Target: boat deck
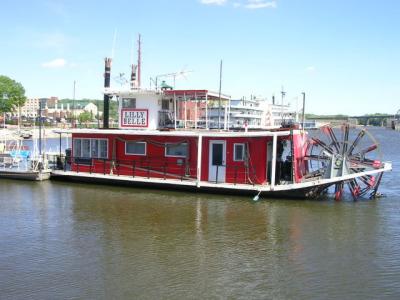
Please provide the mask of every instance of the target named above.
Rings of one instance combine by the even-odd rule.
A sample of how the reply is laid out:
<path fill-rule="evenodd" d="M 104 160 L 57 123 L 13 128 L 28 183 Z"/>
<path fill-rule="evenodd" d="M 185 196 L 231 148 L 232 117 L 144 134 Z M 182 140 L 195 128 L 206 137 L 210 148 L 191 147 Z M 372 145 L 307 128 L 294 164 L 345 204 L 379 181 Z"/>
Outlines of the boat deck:
<path fill-rule="evenodd" d="M 58 170 L 54 170 L 51 175 L 51 178 L 72 181 L 122 185 L 127 186 L 154 186 L 167 189 L 182 189 L 196 191 L 209 191 L 226 194 L 253 194 L 262 193 L 263 195 L 284 196 L 289 195 L 292 197 L 302 197 L 314 189 L 323 187 L 324 188 L 338 182 L 345 180 L 349 180 L 361 176 L 377 174 L 383 172 L 392 170 L 392 164 L 386 161 L 383 168 L 375 170 L 358 173 L 327 179 L 320 178 L 315 180 L 298 183 L 293 183 L 285 182 L 278 185 L 262 184 L 250 184 L 218 183 L 206 181 L 200 181 L 192 179 L 168 179 L 149 177 L 129 176 L 112 174 L 92 173 Z"/>

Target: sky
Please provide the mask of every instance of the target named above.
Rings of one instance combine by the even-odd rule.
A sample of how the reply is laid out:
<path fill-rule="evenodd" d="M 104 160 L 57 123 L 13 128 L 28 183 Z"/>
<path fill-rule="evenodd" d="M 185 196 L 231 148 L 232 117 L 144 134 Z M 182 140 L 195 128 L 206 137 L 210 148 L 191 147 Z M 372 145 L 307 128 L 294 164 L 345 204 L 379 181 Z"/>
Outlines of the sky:
<path fill-rule="evenodd" d="M 219 90 L 220 63 L 222 59 L 222 91 L 234 98 L 255 96 L 265 97 L 270 101 L 273 94 L 280 101 L 282 86 L 286 94 L 284 102 L 301 110 L 302 92 L 306 92 L 306 112 L 320 114 L 337 114 L 360 115 L 368 113 L 394 113 L 400 109 L 400 1 L 392 0 L 373 1 L 369 0 L 154 0 L 136 0 L 1 0 L 0 36 L 0 73 L 22 83 L 28 97 L 46 97 L 73 98 L 73 82 L 76 81 L 76 98 L 102 99 L 104 58 L 113 56 L 112 87 L 121 87 L 120 73 L 129 74 L 129 65 L 136 59 L 137 35 L 142 35 L 142 87 L 150 87 L 150 77 L 187 70 L 186 76 L 176 78 L 176 89 L 200 89 Z M 168 83 L 173 84 L 173 77 L 163 77 Z"/>

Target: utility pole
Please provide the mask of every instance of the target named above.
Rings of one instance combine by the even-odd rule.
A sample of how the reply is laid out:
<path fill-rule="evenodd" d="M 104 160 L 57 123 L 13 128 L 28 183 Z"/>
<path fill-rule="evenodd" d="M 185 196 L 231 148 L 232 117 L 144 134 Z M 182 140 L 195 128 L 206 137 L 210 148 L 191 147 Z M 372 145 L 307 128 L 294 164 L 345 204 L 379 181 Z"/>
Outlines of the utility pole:
<path fill-rule="evenodd" d="M 100 124 L 99 113 L 99 101 L 97 101 L 97 120 L 98 130 L 100 128 Z"/>
<path fill-rule="evenodd" d="M 219 90 L 219 94 L 218 111 L 218 130 L 220 129 L 221 115 L 221 94 L 222 78 L 222 65 L 223 63 L 221 58 L 220 65 L 220 73 Z"/>
<path fill-rule="evenodd" d="M 3 113 L 3 129 L 7 128 L 6 127 L 6 114 L 5 110 L 6 104 L 5 102 L 8 100 L 8 96 L 5 92 L 2 96 L 2 101 L 3 99 L 2 103 Z"/>
<path fill-rule="evenodd" d="M 282 125 L 284 121 L 284 109 L 283 104 L 284 106 L 284 98 L 286 94 L 285 90 L 284 92 L 284 88 L 282 85 L 281 96 L 281 109 L 282 121 Z"/>
<path fill-rule="evenodd" d="M 39 99 L 39 112 L 38 110 L 39 118 L 39 150 L 39 157 L 41 157 L 42 153 L 42 103 L 43 103 L 42 99 Z"/>
<path fill-rule="evenodd" d="M 305 122 L 305 92 L 302 92 L 303 97 L 303 101 L 302 116 L 302 129 L 304 132 Z"/>
<path fill-rule="evenodd" d="M 74 79 L 73 86 L 73 97 L 72 114 L 72 127 L 75 128 L 75 104 L 76 88 L 76 82 Z"/>
<path fill-rule="evenodd" d="M 105 58 L 105 65 L 104 82 L 104 86 L 105 90 L 104 97 L 103 118 L 103 128 L 108 130 L 109 126 L 109 111 L 110 95 L 109 95 L 107 90 L 110 86 L 111 67 L 112 59 L 110 58 Z"/>

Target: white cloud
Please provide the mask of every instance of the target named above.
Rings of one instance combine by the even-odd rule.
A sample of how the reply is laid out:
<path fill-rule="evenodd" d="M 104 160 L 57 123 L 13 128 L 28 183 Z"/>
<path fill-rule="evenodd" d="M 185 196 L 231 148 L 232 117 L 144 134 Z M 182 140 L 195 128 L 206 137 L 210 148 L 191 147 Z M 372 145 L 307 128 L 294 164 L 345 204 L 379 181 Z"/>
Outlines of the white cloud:
<path fill-rule="evenodd" d="M 277 5 L 276 1 L 255 0 L 248 0 L 244 7 L 248 9 L 252 9 L 271 8 L 276 8 L 277 6 Z"/>
<path fill-rule="evenodd" d="M 44 68 L 62 68 L 66 66 L 67 65 L 67 61 L 65 59 L 61 58 L 59 58 L 43 63 L 42 66 Z"/>
<path fill-rule="evenodd" d="M 314 74 L 317 70 L 315 66 L 309 66 L 305 68 L 305 71 L 312 74 L 313 72 Z"/>
<path fill-rule="evenodd" d="M 223 5 L 228 1 L 226 0 L 202 0 L 200 1 L 202 4 L 211 5 Z"/>
<path fill-rule="evenodd" d="M 277 1 L 275 0 L 237 0 L 233 2 L 232 2 L 228 0 L 200 0 L 201 3 L 207 5 L 216 5 L 221 6 L 230 3 L 234 8 L 238 8 L 242 7 L 248 9 L 253 9 L 272 8 L 276 8 L 277 6 Z"/>

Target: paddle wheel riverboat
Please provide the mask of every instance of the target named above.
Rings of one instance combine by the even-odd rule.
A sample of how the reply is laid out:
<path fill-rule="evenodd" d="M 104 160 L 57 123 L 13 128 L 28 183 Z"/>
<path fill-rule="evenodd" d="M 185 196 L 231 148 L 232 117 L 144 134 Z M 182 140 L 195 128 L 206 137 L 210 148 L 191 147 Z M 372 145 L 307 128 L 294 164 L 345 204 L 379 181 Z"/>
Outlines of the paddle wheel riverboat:
<path fill-rule="evenodd" d="M 332 187 L 336 201 L 342 199 L 344 187 L 348 186 L 351 196 L 355 199 L 366 196 L 375 197 L 383 172 L 391 170 L 391 164 L 381 160 L 378 143 L 365 130 L 361 130 L 353 136 L 348 125 L 343 125 L 341 138 L 337 137 L 338 132 L 327 126 L 323 127 L 320 136 L 311 137 L 296 125 L 285 126 L 256 131 L 230 130 L 228 110 L 230 97 L 206 90 L 175 90 L 170 87 L 152 90 L 139 89 L 134 70 L 131 87 L 125 90 L 112 90 L 109 85 L 111 59 L 106 59 L 104 129 L 76 129 L 59 131 L 61 140 L 61 134 L 72 134 L 72 148 L 68 152 L 64 163 L 51 174 L 53 178 L 102 183 L 161 187 L 169 189 L 180 189 L 201 190 L 222 193 L 244 193 L 259 196 L 308 198 L 318 197 Z M 107 109 L 110 99 L 117 99 L 119 106 L 119 129 L 109 129 Z M 223 122 L 211 123 L 210 107 L 219 107 L 220 114 L 224 114 Z"/>
<path fill-rule="evenodd" d="M 365 195 L 374 196 L 377 191 L 383 172 L 391 169 L 391 163 L 379 161 L 378 144 L 365 130 L 359 131 L 351 143 L 349 125 L 344 125 L 341 139 L 337 138 L 333 129 L 328 126 L 322 127 L 323 137 L 311 137 L 304 131 L 294 126 L 258 131 L 230 131 L 225 123 L 225 129 L 210 130 L 206 115 L 208 101 L 216 101 L 216 95 L 206 90 L 181 90 L 157 91 L 135 90 L 124 92 L 115 92 L 119 99 L 120 106 L 119 129 L 76 129 L 59 132 L 72 134 L 72 148 L 61 170 L 53 171 L 53 177 L 86 181 L 127 184 L 128 185 L 152 185 L 175 189 L 182 188 L 227 193 L 248 193 L 287 197 L 318 197 L 331 186 L 335 186 L 335 198 L 339 201 L 342 197 L 344 185 L 348 186 L 354 199 Z M 191 107 L 191 111 L 186 113 L 186 118 L 180 119 L 185 113 L 178 110 L 185 106 Z M 187 117 L 194 112 L 194 120 Z"/>

